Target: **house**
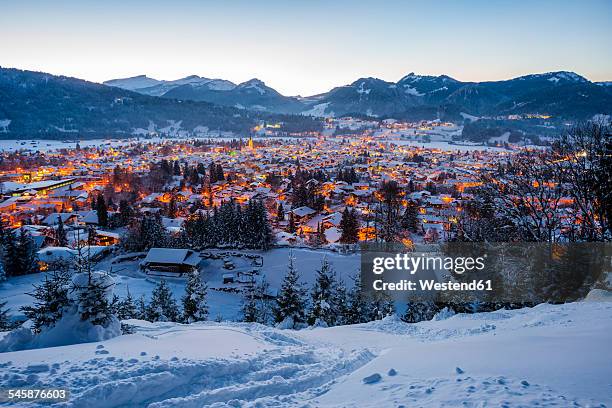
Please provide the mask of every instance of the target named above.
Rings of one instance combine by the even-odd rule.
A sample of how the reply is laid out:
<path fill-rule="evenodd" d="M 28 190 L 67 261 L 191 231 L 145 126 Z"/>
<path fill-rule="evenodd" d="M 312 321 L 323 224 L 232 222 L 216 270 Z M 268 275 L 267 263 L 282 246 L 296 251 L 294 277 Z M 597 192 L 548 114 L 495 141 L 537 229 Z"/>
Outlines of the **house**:
<path fill-rule="evenodd" d="M 114 245 L 118 244 L 120 239 L 120 234 L 101 230 L 95 230 L 95 240 L 99 245 L 106 246 Z"/>
<path fill-rule="evenodd" d="M 42 224 L 51 226 L 52 225 L 57 225 L 59 222 L 60 217 L 63 224 L 65 224 L 72 223 L 77 216 L 77 214 L 75 213 L 55 213 L 48 215 L 42 222 Z"/>
<path fill-rule="evenodd" d="M 151 248 L 148 252 L 144 260 L 140 262 L 140 267 L 148 274 L 159 274 L 169 276 L 181 276 L 184 274 L 197 271 L 201 259 L 194 251 L 186 249 Z"/>

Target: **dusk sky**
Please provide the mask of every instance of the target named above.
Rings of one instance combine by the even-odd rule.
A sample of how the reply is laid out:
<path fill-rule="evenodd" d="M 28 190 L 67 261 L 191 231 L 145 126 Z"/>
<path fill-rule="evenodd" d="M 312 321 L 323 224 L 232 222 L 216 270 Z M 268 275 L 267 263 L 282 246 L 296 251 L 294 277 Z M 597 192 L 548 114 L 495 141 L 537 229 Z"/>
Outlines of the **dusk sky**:
<path fill-rule="evenodd" d="M 564 1 L 456 1 L 340 1 L 336 0 L 234 1 L 86 1 L 0 1 L 0 66 L 34 70 L 67 75 L 98 82 L 114 78 L 144 74 L 159 79 L 176 79 L 193 74 L 240 82 L 256 77 L 286 95 L 311 95 L 368 75 L 395 82 L 409 72 L 434 75 L 446 74 L 463 81 L 477 81 L 506 79 L 524 74 L 560 70 L 574 71 L 594 81 L 612 80 L 612 0 Z"/>

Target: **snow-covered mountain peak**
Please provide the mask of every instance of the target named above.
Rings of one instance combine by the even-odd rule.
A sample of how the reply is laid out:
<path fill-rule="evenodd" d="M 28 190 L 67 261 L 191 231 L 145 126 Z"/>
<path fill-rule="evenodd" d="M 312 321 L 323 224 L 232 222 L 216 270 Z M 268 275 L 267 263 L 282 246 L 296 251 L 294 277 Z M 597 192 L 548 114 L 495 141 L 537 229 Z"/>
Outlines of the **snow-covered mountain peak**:
<path fill-rule="evenodd" d="M 268 88 L 263 81 L 260 80 L 256 78 L 254 78 L 239 84 L 236 88 L 239 89 L 253 89 L 260 93 L 261 95 L 265 94 Z"/>
<path fill-rule="evenodd" d="M 557 71 L 553 72 L 549 72 L 538 74 L 534 74 L 523 76 L 516 78 L 517 80 L 536 79 L 545 79 L 550 82 L 557 83 L 561 81 L 565 82 L 584 83 L 590 82 L 586 78 L 573 72 L 567 71 Z"/>
<path fill-rule="evenodd" d="M 103 84 L 129 90 L 133 90 L 150 87 L 157 85 L 163 82 L 159 80 L 149 77 L 145 75 L 139 75 L 131 77 L 122 78 L 105 81 Z"/>

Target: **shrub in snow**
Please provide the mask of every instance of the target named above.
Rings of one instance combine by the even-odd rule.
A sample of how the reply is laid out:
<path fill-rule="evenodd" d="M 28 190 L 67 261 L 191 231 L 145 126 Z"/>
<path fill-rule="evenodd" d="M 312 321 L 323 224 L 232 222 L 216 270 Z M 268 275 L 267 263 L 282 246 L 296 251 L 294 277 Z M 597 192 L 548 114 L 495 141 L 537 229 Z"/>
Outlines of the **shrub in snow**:
<path fill-rule="evenodd" d="M 392 315 L 395 313 L 395 309 L 394 302 L 388 294 L 384 292 L 376 292 L 373 296 L 369 304 L 369 320 L 379 320 Z"/>
<path fill-rule="evenodd" d="M 306 328 L 307 326 L 305 322 L 296 322 L 291 316 L 288 316 L 282 321 L 278 323 L 274 326 L 278 329 L 285 330 L 290 329 L 297 330 Z"/>
<path fill-rule="evenodd" d="M 312 327 L 319 327 L 324 328 L 329 327 L 325 320 L 323 320 L 318 318 L 313 322 Z"/>
<path fill-rule="evenodd" d="M 182 298 L 183 308 L 183 320 L 188 323 L 207 320 L 208 316 L 207 295 L 207 287 L 206 283 L 202 281 L 198 272 L 195 272 L 190 274 L 186 285 L 184 298 Z"/>
<path fill-rule="evenodd" d="M 415 302 L 409 304 L 405 313 L 403 317 L 403 320 L 408 323 L 416 323 L 422 321 L 428 320 L 432 320 L 435 315 L 439 310 L 438 306 L 433 302 Z"/>
<path fill-rule="evenodd" d="M 439 321 L 441 320 L 445 320 L 455 315 L 455 311 L 452 309 L 448 307 L 444 307 L 444 308 L 434 315 L 433 320 Z"/>

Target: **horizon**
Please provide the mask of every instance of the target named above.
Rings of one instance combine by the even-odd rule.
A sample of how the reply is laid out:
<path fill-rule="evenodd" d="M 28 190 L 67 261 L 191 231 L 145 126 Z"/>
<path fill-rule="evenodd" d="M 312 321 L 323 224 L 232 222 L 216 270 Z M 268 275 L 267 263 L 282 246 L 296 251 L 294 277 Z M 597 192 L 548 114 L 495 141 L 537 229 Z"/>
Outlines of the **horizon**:
<path fill-rule="evenodd" d="M 161 80 L 174 80 L 191 75 L 225 79 L 238 84 L 256 77 L 284 95 L 315 95 L 352 82 L 359 78 L 374 77 L 393 83 L 412 71 L 420 75 L 446 75 L 463 82 L 481 82 L 503 80 L 536 73 L 572 71 L 594 82 L 612 81 L 612 58 L 608 50 L 612 31 L 607 18 L 612 12 L 612 3 L 596 0 L 581 3 L 544 1 L 533 4 L 527 2 L 477 1 L 464 5 L 447 0 L 435 4 L 419 1 L 407 3 L 389 0 L 375 7 L 361 2 L 338 1 L 330 4 L 321 1 L 285 3 L 276 0 L 255 4 L 243 1 L 222 4 L 184 0 L 172 5 L 137 1 L 125 4 L 112 0 L 102 5 L 65 0 L 57 3 L 17 4 L 4 5 L 0 22 L 0 36 L 14 40 L 0 43 L 1 65 L 73 77 L 99 83 L 113 79 L 142 75 Z"/>
<path fill-rule="evenodd" d="M 505 81 L 531 75 L 542 75 L 551 73 L 564 72 L 574 73 L 584 78 L 593 83 L 612 82 L 607 80 L 600 81 L 596 81 L 574 70 L 559 70 L 557 71 L 542 71 L 526 73 L 508 78 L 492 79 L 480 81 L 479 80 L 469 81 L 465 81 L 444 73 L 437 75 L 427 73 L 409 72 L 395 80 L 388 80 L 375 76 L 354 78 L 348 80 L 344 83 L 335 85 L 322 93 L 328 92 L 334 88 L 348 85 L 361 79 L 372 78 L 394 83 L 411 74 L 418 76 L 440 76 L 445 75 L 460 82 L 467 83 L 479 83 Z M 36 72 L 58 76 L 70 77 L 81 80 L 85 80 L 94 83 L 111 86 L 103 83 L 114 80 L 125 80 L 140 77 L 145 77 L 156 80 L 170 82 L 180 80 L 192 76 L 202 76 L 195 74 L 188 75 L 178 78 L 160 78 L 145 74 L 112 78 L 102 81 L 91 81 L 85 78 L 74 77 L 66 74 L 43 71 L 19 67 L 6 67 L 0 65 L 0 68 L 7 69 L 13 69 Z M 294 97 L 306 97 L 315 96 L 318 94 L 294 95 L 285 94 L 277 89 L 272 85 L 260 78 L 253 77 L 239 82 L 233 81 L 236 85 L 253 80 L 261 80 L 268 86 L 278 91 L 285 96 Z M 229 80 L 215 75 L 204 78 L 214 80 Z"/>

